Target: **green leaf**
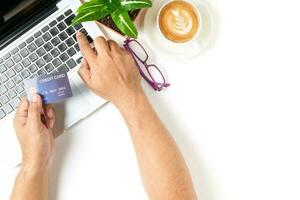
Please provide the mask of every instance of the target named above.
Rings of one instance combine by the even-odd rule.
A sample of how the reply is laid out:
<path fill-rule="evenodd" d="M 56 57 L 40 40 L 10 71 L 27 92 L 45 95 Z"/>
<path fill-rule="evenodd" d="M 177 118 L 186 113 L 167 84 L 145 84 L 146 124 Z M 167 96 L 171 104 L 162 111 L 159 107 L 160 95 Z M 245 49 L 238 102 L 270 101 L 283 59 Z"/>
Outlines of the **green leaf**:
<path fill-rule="evenodd" d="M 150 0 L 121 0 L 121 5 L 120 9 L 122 9 L 128 11 L 137 10 L 143 8 L 147 8 L 152 7 L 152 1 Z"/>
<path fill-rule="evenodd" d="M 111 16 L 114 22 L 117 26 L 122 32 L 123 33 L 128 36 L 135 38 L 137 38 L 138 34 L 137 30 L 133 22 L 132 22 L 130 17 L 127 11 L 116 11 L 112 13 Z"/>
<path fill-rule="evenodd" d="M 94 11 L 98 11 L 102 9 L 104 8 L 102 7 L 107 7 L 109 1 L 107 0 L 94 0 L 87 2 L 83 4 L 78 8 L 77 13 L 90 12 Z"/>
<path fill-rule="evenodd" d="M 92 21 L 96 20 L 101 19 L 110 14 L 110 10 L 103 10 L 101 11 L 95 11 L 79 13 L 77 15 L 72 21 L 72 25 L 78 24 L 83 22 Z"/>

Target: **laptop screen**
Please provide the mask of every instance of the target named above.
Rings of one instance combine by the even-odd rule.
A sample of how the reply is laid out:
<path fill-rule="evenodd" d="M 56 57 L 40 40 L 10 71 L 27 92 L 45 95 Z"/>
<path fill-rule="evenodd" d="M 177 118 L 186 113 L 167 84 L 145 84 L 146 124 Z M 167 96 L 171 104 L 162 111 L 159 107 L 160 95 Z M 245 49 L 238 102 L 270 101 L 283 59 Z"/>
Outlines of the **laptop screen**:
<path fill-rule="evenodd" d="M 0 0 L 0 41 L 1 41 L 6 37 L 10 35 L 15 29 L 20 27 L 25 23 L 27 23 L 33 18 L 40 12 L 43 10 L 47 9 L 47 6 L 54 3 L 58 1 L 59 0 Z"/>

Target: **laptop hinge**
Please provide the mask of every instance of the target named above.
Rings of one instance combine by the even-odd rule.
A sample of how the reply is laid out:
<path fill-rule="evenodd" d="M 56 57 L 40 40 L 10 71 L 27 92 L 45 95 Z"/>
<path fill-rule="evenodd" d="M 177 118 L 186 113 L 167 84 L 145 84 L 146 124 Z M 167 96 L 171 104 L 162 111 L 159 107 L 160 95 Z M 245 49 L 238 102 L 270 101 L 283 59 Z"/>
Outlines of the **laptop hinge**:
<path fill-rule="evenodd" d="M 45 19 L 58 10 L 58 8 L 55 3 L 54 5 L 49 5 L 47 8 L 42 10 L 37 14 L 26 22 L 17 27 L 16 28 L 15 30 L 11 32 L 4 38 L 0 41 L 0 50 L 1 50 L 10 44 L 22 35 L 38 24 Z"/>

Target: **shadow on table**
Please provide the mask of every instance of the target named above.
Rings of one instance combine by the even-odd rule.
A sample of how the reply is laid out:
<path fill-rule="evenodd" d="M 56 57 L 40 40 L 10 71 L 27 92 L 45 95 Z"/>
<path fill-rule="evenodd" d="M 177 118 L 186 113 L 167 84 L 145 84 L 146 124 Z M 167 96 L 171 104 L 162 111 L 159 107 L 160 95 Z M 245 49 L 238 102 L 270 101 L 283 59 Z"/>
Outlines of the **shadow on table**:
<path fill-rule="evenodd" d="M 212 184 L 213 179 L 212 175 L 207 172 L 205 163 L 201 160 L 201 152 L 199 152 L 193 144 L 196 144 L 188 137 L 187 130 L 184 130 L 182 123 L 176 119 L 176 115 L 168 105 L 170 105 L 166 102 L 164 102 L 160 95 L 149 95 L 151 101 L 160 117 L 170 131 L 172 136 L 175 138 L 176 142 L 179 146 L 181 151 L 188 166 L 193 180 L 194 186 L 198 196 L 198 199 L 205 200 L 216 200 L 215 194 L 215 190 Z"/>

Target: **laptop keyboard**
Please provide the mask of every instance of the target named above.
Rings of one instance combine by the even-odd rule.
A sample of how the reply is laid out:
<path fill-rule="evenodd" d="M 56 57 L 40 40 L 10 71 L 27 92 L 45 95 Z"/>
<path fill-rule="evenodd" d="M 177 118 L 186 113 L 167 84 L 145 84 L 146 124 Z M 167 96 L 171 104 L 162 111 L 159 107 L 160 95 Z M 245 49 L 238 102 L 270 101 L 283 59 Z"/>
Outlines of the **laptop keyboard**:
<path fill-rule="evenodd" d="M 75 61 L 72 57 L 78 52 L 80 51 L 78 44 L 76 41 L 76 32 L 81 31 L 86 35 L 90 43 L 92 42 L 92 38 L 88 34 L 81 24 L 75 26 L 71 26 L 72 20 L 75 16 L 71 10 L 67 10 L 64 14 L 62 14 L 21 43 L 1 58 L 0 59 L 0 120 L 4 118 L 9 114 L 15 110 L 21 101 L 21 97 L 26 95 L 23 81 L 27 79 L 45 75 L 57 71 L 63 71 L 67 72 L 77 66 L 81 62 L 81 58 Z"/>

